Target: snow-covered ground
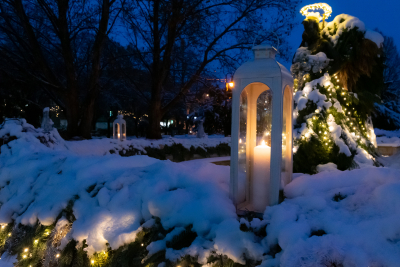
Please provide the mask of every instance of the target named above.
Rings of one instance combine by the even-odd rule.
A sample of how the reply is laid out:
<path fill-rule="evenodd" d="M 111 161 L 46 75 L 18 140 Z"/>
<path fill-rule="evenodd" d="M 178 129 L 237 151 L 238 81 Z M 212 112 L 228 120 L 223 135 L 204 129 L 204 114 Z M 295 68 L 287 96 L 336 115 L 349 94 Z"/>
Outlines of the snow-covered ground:
<path fill-rule="evenodd" d="M 377 137 L 376 139 L 378 145 L 395 146 L 400 146 L 400 130 L 394 131 L 388 131 L 379 129 L 375 129 L 375 133 Z"/>
<path fill-rule="evenodd" d="M 246 258 L 260 261 L 262 266 L 338 266 L 399 266 L 400 258 L 400 180 L 400 166 L 386 167 L 370 167 L 349 171 L 323 171 L 316 175 L 294 174 L 295 179 L 284 188 L 286 198 L 283 203 L 266 209 L 262 220 L 254 219 L 250 222 L 243 218 L 238 218 L 228 195 L 229 187 L 229 167 L 211 164 L 209 159 L 175 163 L 142 156 L 122 157 L 110 154 L 78 152 L 78 148 L 71 149 L 70 143 L 55 138 L 56 143 L 49 147 L 40 143 L 29 134 L 13 129 L 19 138 L 1 147 L 0 162 L 0 224 L 7 224 L 13 221 L 27 225 L 35 225 L 38 219 L 44 225 L 52 224 L 71 199 L 78 197 L 73 207 L 76 219 L 70 232 L 65 236 L 60 249 L 72 238 L 80 241 L 87 240 L 89 256 L 96 251 L 104 251 L 108 242 L 113 249 L 135 240 L 137 233 L 144 227 L 151 227 L 154 223 L 153 217 L 159 217 L 164 229 L 174 229 L 169 234 L 146 247 L 150 254 L 166 249 L 166 257 L 172 261 L 184 255 L 198 256 L 199 262 L 206 266 L 206 257 L 213 252 L 226 255 L 235 261 L 244 264 Z M 166 242 L 184 230 L 190 224 L 198 235 L 189 247 L 178 250 L 166 247 Z M 266 226 L 267 237 L 256 236 L 253 232 Z M 98 139 L 84 142 L 86 147 L 100 145 Z M 245 232 L 240 230 L 240 224 L 245 224 L 254 231 Z M 278 245 L 282 250 L 273 257 L 269 253 Z M 1 257 L 0 266 L 5 266 L 6 257 Z"/>

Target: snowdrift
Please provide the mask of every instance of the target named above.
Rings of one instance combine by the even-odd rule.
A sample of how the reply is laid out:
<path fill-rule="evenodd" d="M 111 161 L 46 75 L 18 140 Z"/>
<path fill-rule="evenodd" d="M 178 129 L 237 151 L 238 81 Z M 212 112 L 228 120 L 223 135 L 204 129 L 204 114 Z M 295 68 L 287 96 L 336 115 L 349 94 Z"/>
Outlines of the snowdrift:
<path fill-rule="evenodd" d="M 284 190 L 286 198 L 281 204 L 267 208 L 262 218 L 245 217 L 238 218 L 228 195 L 229 181 L 229 167 L 213 165 L 204 160 L 175 163 L 142 156 L 124 157 L 110 154 L 104 155 L 79 154 L 68 149 L 62 141 L 49 146 L 39 142 L 35 135 L 20 128 L 15 133 L 18 138 L 1 147 L 0 162 L 0 235 L 1 267 L 12 262 L 22 266 L 34 265 L 38 257 L 45 262 L 63 266 L 68 248 L 83 252 L 88 261 L 76 266 L 88 266 L 91 262 L 103 266 L 112 266 L 123 251 L 142 251 L 139 266 L 172 266 L 188 264 L 189 259 L 199 266 L 229 266 L 234 262 L 248 266 L 349 266 L 397 266 L 400 259 L 398 222 L 400 218 L 400 169 L 369 167 L 350 171 L 323 171 L 316 175 L 298 175 Z M 40 255 L 36 237 L 31 238 L 22 231 L 39 225 L 43 231 L 37 234 L 40 243 L 46 237 L 43 248 L 47 252 Z M 151 239 L 142 238 L 149 231 L 154 233 Z M 14 247 L 19 242 L 24 245 Z"/>

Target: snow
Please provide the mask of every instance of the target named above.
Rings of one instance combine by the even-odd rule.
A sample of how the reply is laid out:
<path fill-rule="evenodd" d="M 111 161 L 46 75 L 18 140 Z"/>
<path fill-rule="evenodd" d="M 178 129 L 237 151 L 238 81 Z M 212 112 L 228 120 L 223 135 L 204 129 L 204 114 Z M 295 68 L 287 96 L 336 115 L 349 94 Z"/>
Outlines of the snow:
<path fill-rule="evenodd" d="M 68 149 L 78 154 L 90 156 L 110 154 L 109 150 L 119 151 L 128 150 L 132 147 L 138 150 L 142 153 L 146 153 L 144 149 L 145 147 L 160 148 L 165 145 L 182 144 L 185 148 L 190 149 L 191 146 L 205 148 L 210 147 L 214 147 L 222 143 L 226 143 L 230 144 L 230 137 L 225 137 L 218 135 L 214 136 L 208 136 L 208 138 L 196 138 L 196 136 L 177 136 L 173 137 L 169 136 L 163 136 L 163 138 L 159 140 L 152 140 L 141 138 L 127 138 L 127 140 L 122 141 L 115 139 L 106 138 L 89 140 L 75 141 L 66 141 L 66 145 Z"/>
<path fill-rule="evenodd" d="M 317 171 L 318 173 L 326 171 L 326 172 L 337 171 L 338 169 L 337 170 L 337 165 L 333 163 L 326 163 L 328 164 L 323 164 L 317 165 Z"/>
<path fill-rule="evenodd" d="M 285 194 L 288 198 L 282 204 L 267 209 L 264 218 L 270 223 L 267 227 L 268 234 L 267 239 L 270 245 L 278 243 L 282 247 L 280 266 L 327 266 L 329 261 L 341 263 L 345 266 L 397 266 L 400 255 L 399 251 L 397 222 L 400 218 L 400 214 L 397 207 L 400 203 L 400 171 L 395 169 L 381 168 L 372 167 L 359 170 L 340 172 L 323 172 L 313 176 L 305 175 L 297 178 L 285 188 Z M 310 237 L 311 231 L 325 230 L 326 235 Z M 347 197 L 339 202 L 332 201 L 334 195 L 339 193 Z"/>
<path fill-rule="evenodd" d="M 377 145 L 380 146 L 385 146 L 400 147 L 400 130 L 394 131 L 389 131 L 378 129 L 373 129 L 375 130 L 375 134 L 379 137 L 376 137 Z"/>
<path fill-rule="evenodd" d="M 400 169 L 399 158 L 393 158 L 391 167 L 380 168 L 364 165 L 360 169 L 349 171 L 338 171 L 332 162 L 319 167 L 320 174 L 312 175 L 296 174 L 294 180 L 284 188 L 286 198 L 281 204 L 266 208 L 263 218 L 250 221 L 244 218 L 238 218 L 233 205 L 229 198 L 229 167 L 210 164 L 211 159 L 189 161 L 181 163 L 162 161 L 142 155 L 127 157 L 107 154 L 101 155 L 80 154 L 61 145 L 50 147 L 27 137 L 36 135 L 36 132 L 25 132 L 16 124 L 7 131 L 19 129 L 18 138 L 3 146 L 0 155 L 0 224 L 14 222 L 32 226 L 38 221 L 46 226 L 53 223 L 68 201 L 78 196 L 72 209 L 76 219 L 70 231 L 61 242 L 63 247 L 71 238 L 81 241 L 87 240 L 89 254 L 106 249 L 106 242 L 114 249 L 133 241 L 142 229 L 152 227 L 155 223 L 154 217 L 160 218 L 162 226 L 171 232 L 146 247 L 150 254 L 166 249 L 166 259 L 173 261 L 185 255 L 196 257 L 204 266 L 210 253 L 222 254 L 239 263 L 245 264 L 245 258 L 261 262 L 261 266 L 327 266 L 329 262 L 349 266 L 397 266 L 400 259 L 398 222 L 400 218 Z M 179 250 L 166 247 L 167 242 L 190 226 L 198 236 L 190 246 Z M 258 237 L 251 231 L 240 231 L 240 223 L 256 230 L 266 227 L 267 237 Z M 15 260 L 15 255 L 8 259 L 4 253 L 0 262 L 2 267 Z M 274 256 L 268 255 L 273 247 L 279 245 L 283 250 Z M 63 217 L 55 228 L 60 229 L 67 223 Z M 310 235 L 318 229 L 327 233 L 321 236 Z M 332 122 L 331 135 L 338 131 Z M 97 143 L 96 139 L 87 142 Z"/>
<path fill-rule="evenodd" d="M 332 114 L 329 114 L 327 122 L 329 131 L 335 143 L 339 148 L 339 153 L 343 153 L 347 156 L 351 156 L 351 152 L 349 148 L 343 140 L 344 139 L 341 139 L 342 132 L 342 128 L 340 125 L 336 124 L 335 120 Z"/>
<path fill-rule="evenodd" d="M 366 30 L 365 25 L 362 21 L 355 17 L 346 14 L 342 14 L 337 16 L 336 16 L 333 21 L 327 23 L 325 27 L 321 30 L 321 35 L 325 35 L 329 37 L 335 46 L 336 45 L 341 34 L 343 33 L 344 29 L 348 29 L 349 30 L 355 28 L 356 28 L 360 31 L 364 32 Z M 333 28 L 334 30 L 336 25 L 338 31 L 334 32 L 333 33 Z"/>
<path fill-rule="evenodd" d="M 320 72 L 320 71 L 328 66 L 331 59 L 327 58 L 326 54 L 322 52 L 320 52 L 314 55 L 311 55 L 311 51 L 306 47 L 301 47 L 296 50 L 296 53 L 293 60 L 293 65 L 291 66 L 291 70 L 292 72 L 297 71 L 301 69 L 303 71 L 308 71 L 312 70 L 314 74 L 315 73 Z"/>
<path fill-rule="evenodd" d="M 333 86 L 330 82 L 330 77 L 328 73 L 325 74 L 325 75 L 320 78 L 307 83 L 302 91 L 298 91 L 294 96 L 294 100 L 297 104 L 297 110 L 302 110 L 305 108 L 308 101 L 309 100 L 315 103 L 320 110 L 322 107 L 329 108 L 332 104 L 330 103 L 325 95 L 320 93 L 316 87 L 319 83 L 322 86 L 332 87 L 333 89 Z"/>
<path fill-rule="evenodd" d="M 365 39 L 368 39 L 374 42 L 378 47 L 379 48 L 383 45 L 384 41 L 384 37 L 379 33 L 375 31 L 367 30 L 365 33 Z"/>
<path fill-rule="evenodd" d="M 374 131 L 377 137 L 384 136 L 389 137 L 387 138 L 394 137 L 400 137 L 400 129 L 398 130 L 392 131 L 384 130 L 376 128 L 375 127 Z"/>
<path fill-rule="evenodd" d="M 349 30 L 355 28 L 365 33 L 364 38 L 373 41 L 379 48 L 383 45 L 384 40 L 383 36 L 379 33 L 371 30 L 367 30 L 363 22 L 357 18 L 346 14 L 342 14 L 335 17 L 333 21 L 327 23 L 325 27 L 321 30 L 321 35 L 325 35 L 329 37 L 335 46 L 336 45 L 341 34 L 342 34 L 345 28 Z M 333 32 L 336 26 L 338 31 Z"/>

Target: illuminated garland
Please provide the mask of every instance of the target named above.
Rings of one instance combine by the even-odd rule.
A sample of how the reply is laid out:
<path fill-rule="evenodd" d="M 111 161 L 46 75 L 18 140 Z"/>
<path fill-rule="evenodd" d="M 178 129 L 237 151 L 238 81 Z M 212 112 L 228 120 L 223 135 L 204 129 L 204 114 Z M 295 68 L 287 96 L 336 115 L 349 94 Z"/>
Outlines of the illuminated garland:
<path fill-rule="evenodd" d="M 300 10 L 300 13 L 308 18 L 311 17 L 315 18 L 319 21 L 324 20 L 330 17 L 332 13 L 332 9 L 328 4 L 324 3 L 315 3 L 317 4 L 313 4 L 305 6 Z M 316 12 L 310 11 L 308 10 L 323 10 L 324 12 L 325 13 L 321 16 L 320 12 L 318 11 Z"/>

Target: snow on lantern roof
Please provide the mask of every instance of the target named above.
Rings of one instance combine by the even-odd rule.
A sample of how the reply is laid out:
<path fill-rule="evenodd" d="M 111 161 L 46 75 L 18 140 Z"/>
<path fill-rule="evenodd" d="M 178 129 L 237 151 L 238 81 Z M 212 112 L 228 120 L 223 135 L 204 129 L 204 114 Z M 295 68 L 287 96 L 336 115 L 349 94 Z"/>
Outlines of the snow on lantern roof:
<path fill-rule="evenodd" d="M 319 23 L 319 21 L 324 20 L 330 17 L 332 13 L 332 9 L 328 4 L 324 3 L 316 3 L 314 4 L 308 5 L 303 7 L 300 11 L 300 13 L 308 19 L 316 19 Z M 324 11 L 324 12 L 322 16 L 320 10 Z"/>

